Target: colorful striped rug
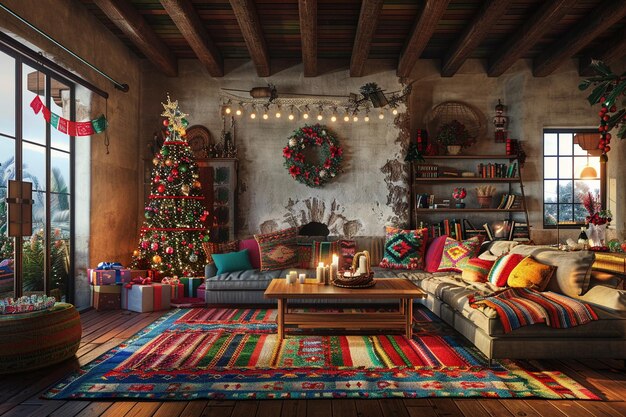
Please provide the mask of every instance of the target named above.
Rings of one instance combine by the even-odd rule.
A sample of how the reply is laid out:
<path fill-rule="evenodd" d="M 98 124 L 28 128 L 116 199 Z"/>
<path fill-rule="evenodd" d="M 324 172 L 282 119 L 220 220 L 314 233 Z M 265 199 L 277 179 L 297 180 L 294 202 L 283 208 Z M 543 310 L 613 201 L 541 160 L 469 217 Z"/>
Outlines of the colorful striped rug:
<path fill-rule="evenodd" d="M 129 398 L 145 400 L 320 398 L 449 397 L 482 397 L 505 398 L 535 397 L 553 399 L 599 399 L 596 395 L 562 373 L 512 361 L 501 361 L 491 368 L 487 367 L 485 357 L 426 309 L 416 308 L 413 339 L 409 340 L 402 335 L 380 334 L 368 335 L 346 334 L 321 335 L 305 331 L 291 330 L 281 344 L 276 336 L 276 311 L 272 309 L 195 308 L 190 310 L 172 310 L 130 339 L 90 363 L 43 395 L 49 399 L 98 399 Z"/>

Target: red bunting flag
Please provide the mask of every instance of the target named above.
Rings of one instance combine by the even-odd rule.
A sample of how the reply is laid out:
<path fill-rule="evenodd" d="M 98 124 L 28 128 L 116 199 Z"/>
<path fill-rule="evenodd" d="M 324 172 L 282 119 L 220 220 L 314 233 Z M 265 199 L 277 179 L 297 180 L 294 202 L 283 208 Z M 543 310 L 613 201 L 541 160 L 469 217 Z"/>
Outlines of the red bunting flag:
<path fill-rule="evenodd" d="M 102 115 L 92 121 L 78 122 L 68 120 L 50 111 L 44 104 L 38 95 L 31 101 L 30 106 L 36 115 L 41 111 L 45 120 L 53 127 L 59 131 L 67 134 L 70 136 L 88 136 L 96 133 L 100 133 L 106 129 L 107 125 L 107 121 L 104 115 Z"/>

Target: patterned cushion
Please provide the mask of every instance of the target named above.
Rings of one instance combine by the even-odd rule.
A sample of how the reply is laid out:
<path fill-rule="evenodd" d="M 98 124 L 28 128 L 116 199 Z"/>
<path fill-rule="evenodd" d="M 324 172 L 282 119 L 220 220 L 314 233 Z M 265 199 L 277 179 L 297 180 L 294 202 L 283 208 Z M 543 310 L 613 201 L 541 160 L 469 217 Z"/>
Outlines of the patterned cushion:
<path fill-rule="evenodd" d="M 203 242 L 202 246 L 206 255 L 206 263 L 210 265 L 214 264 L 214 261 L 212 257 L 213 254 L 223 254 L 238 251 L 239 249 L 239 241 L 231 241 L 229 242 L 219 243 L 207 242 Z"/>
<path fill-rule="evenodd" d="M 303 269 L 313 269 L 313 243 L 297 243 L 298 263 L 297 267 Z"/>
<path fill-rule="evenodd" d="M 338 250 L 338 246 L 337 242 L 323 242 L 315 241 L 313 247 L 312 265 L 311 268 L 315 268 L 321 261 L 326 265 L 330 265 L 332 261 L 332 255 L 337 254 Z"/>
<path fill-rule="evenodd" d="M 544 291 L 547 285 L 557 268 L 556 266 L 548 265 L 542 263 L 534 259 L 530 256 L 527 256 L 512 270 L 507 280 L 508 287 L 514 287 L 531 288 L 540 291 Z"/>
<path fill-rule="evenodd" d="M 433 239 L 428 246 L 425 257 L 425 271 L 430 272 L 437 272 L 438 269 L 441 262 L 443 249 L 446 243 L 447 235 L 443 235 Z"/>
<path fill-rule="evenodd" d="M 497 260 L 495 262 L 489 273 L 488 280 L 491 283 L 499 287 L 506 287 L 509 276 L 513 270 L 525 257 L 524 255 L 516 254 L 508 254 L 501 257 Z"/>
<path fill-rule="evenodd" d="M 380 264 L 381 267 L 395 269 L 422 269 L 424 264 L 424 257 L 427 238 L 427 228 L 415 230 L 404 230 L 393 227 L 386 227 L 386 239 L 383 259 Z"/>
<path fill-rule="evenodd" d="M 478 258 L 472 258 L 467 261 L 466 265 L 462 268 L 462 279 L 471 282 L 486 282 L 490 271 L 495 261 L 486 260 Z"/>
<path fill-rule="evenodd" d="M 297 228 L 291 228 L 270 233 L 254 236 L 259 245 L 261 257 L 261 265 L 260 269 L 264 271 L 288 269 L 297 266 L 298 262 L 297 244 L 296 243 Z"/>
<path fill-rule="evenodd" d="M 462 272 L 464 266 L 467 264 L 468 260 L 476 256 L 484 239 L 484 236 L 476 236 L 469 239 L 461 241 L 458 241 L 449 237 L 447 238 L 443 249 L 441 262 L 437 271 L 440 272 Z"/>
<path fill-rule="evenodd" d="M 356 241 L 352 240 L 338 240 L 339 262 L 339 269 L 343 269 L 346 270 L 350 268 L 352 264 L 353 258 L 356 253 L 357 246 L 356 245 Z"/>

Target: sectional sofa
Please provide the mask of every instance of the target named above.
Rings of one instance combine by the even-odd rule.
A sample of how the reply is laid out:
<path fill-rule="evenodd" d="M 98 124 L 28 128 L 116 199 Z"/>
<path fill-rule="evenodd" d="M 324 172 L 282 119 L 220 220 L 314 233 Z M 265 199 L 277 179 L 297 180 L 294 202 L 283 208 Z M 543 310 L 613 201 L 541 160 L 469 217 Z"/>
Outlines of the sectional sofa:
<path fill-rule="evenodd" d="M 555 329 L 542 324 L 534 324 L 505 333 L 495 310 L 488 307 L 471 308 L 468 296 L 476 294 L 489 295 L 498 289 L 488 283 L 465 282 L 459 273 L 442 272 L 430 273 L 419 270 L 401 270 L 374 268 L 376 277 L 403 277 L 411 280 L 427 293 L 427 298 L 418 301 L 472 342 L 489 360 L 503 358 L 519 359 L 560 358 L 603 358 L 626 359 L 626 291 L 618 289 L 619 279 L 609 274 L 592 272 L 591 267 L 595 257 L 592 252 L 561 252 L 548 247 L 521 245 L 511 248 L 512 253 L 531 255 L 542 262 L 556 266 L 556 272 L 546 290 L 554 291 L 591 304 L 600 319 L 581 326 L 564 329 Z M 257 269 L 225 273 L 216 275 L 214 266 L 207 266 L 205 273 L 205 297 L 208 305 L 219 304 L 252 305 L 273 303 L 275 301 L 263 298 L 263 293 L 272 279 L 286 276 L 288 270 L 261 271 Z M 374 265 L 383 257 L 384 237 L 356 238 L 358 250 L 369 250 Z M 500 245 L 500 251 L 486 253 L 480 256 L 502 256 L 507 245 Z M 301 269 L 297 271 L 313 276 L 315 271 Z"/>

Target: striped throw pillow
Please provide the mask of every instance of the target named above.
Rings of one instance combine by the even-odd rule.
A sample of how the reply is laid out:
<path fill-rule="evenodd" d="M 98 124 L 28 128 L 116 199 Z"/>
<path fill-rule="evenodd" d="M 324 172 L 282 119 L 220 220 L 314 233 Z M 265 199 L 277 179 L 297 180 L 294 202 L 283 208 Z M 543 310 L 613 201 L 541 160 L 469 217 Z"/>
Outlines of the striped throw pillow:
<path fill-rule="evenodd" d="M 495 262 L 495 261 L 486 260 L 478 258 L 472 258 L 468 260 L 467 264 L 463 266 L 462 275 L 462 279 L 471 282 L 486 282 L 488 278 L 489 273 Z"/>
<path fill-rule="evenodd" d="M 525 258 L 524 255 L 516 254 L 507 254 L 496 260 L 488 275 L 488 281 L 492 284 L 498 287 L 505 287 L 509 277 L 514 268 Z"/>

